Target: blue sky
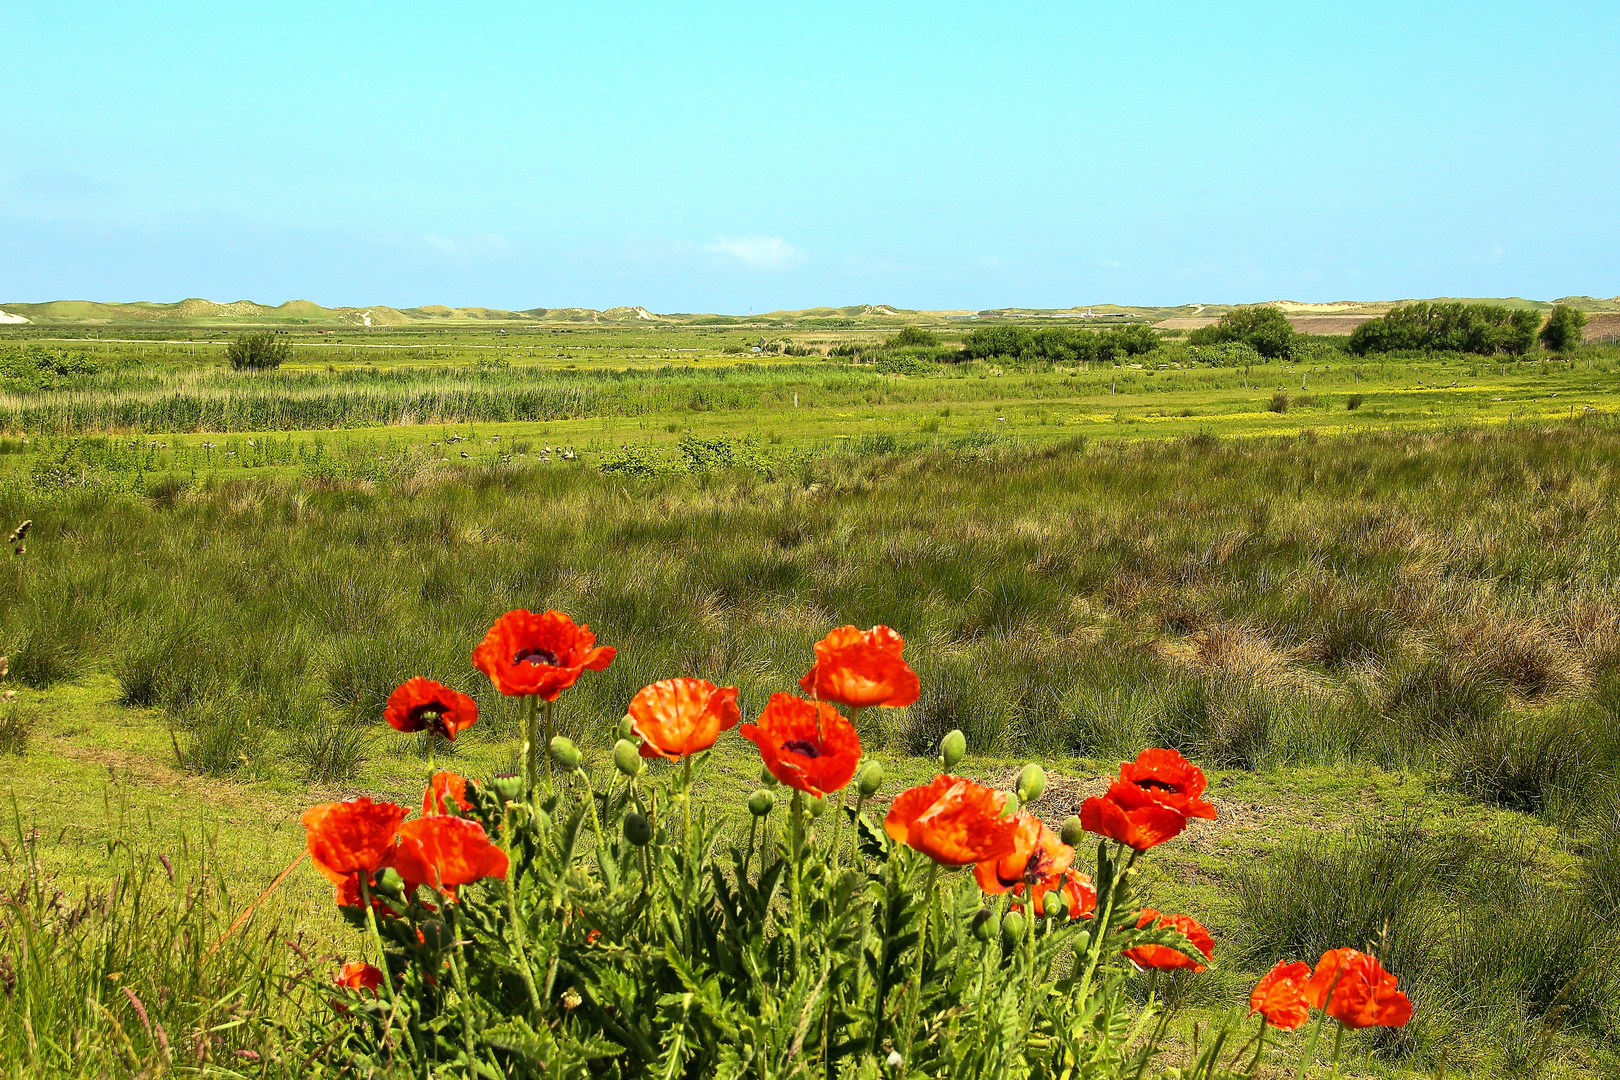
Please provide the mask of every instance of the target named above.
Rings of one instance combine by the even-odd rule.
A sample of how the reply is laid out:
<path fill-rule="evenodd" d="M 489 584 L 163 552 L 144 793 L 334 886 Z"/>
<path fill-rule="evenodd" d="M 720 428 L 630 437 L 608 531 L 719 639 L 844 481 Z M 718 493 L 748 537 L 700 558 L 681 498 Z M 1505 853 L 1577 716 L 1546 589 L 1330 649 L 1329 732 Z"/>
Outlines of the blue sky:
<path fill-rule="evenodd" d="M 1169 3 L 423 3 L 0 2 L 0 301 L 308 298 L 327 305 L 646 306 L 661 311 L 741 311 L 869 302 L 920 308 L 1306 300 L 1620 293 L 1620 4 L 1567 2 Z"/>

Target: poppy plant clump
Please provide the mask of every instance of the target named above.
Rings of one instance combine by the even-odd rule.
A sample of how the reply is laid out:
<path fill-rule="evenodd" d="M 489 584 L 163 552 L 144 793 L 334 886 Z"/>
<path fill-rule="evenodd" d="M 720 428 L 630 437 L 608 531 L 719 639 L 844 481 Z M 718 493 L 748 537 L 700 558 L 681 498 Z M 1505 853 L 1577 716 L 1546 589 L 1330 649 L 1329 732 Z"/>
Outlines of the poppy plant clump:
<path fill-rule="evenodd" d="M 1146 749 L 1058 830 L 1036 812 L 1048 777 L 1030 762 L 1006 791 L 957 773 L 969 746 L 959 730 L 941 739 L 937 774 L 899 793 L 881 810 L 885 764 L 864 752 L 855 724 L 860 709 L 915 703 L 919 685 L 893 629 L 842 627 L 825 635 L 797 694 L 775 692 L 746 723 L 738 688 L 681 675 L 639 689 L 593 741 L 551 736 L 551 704 L 587 670 L 604 670 L 614 655 L 562 612 L 512 611 L 495 623 L 474 657 L 501 693 L 528 699 L 522 775 L 477 780 L 429 767 L 419 813 L 365 796 L 313 806 L 303 815 L 309 859 L 334 888 L 340 912 L 365 935 L 366 958 L 347 961 L 318 991 L 328 1005 L 293 1058 L 340 1075 L 554 1077 L 1079 1075 L 1121 1080 L 1152 1059 L 1170 1021 L 1155 990 L 1129 991 L 1144 969 L 1192 979 L 1214 964 L 1215 938 L 1194 918 L 1143 904 L 1136 862 L 1196 818 L 1215 818 L 1203 771 L 1171 749 Z M 1247 1074 L 1219 1055 L 1231 1032 L 1193 1044 L 1186 1076 L 1256 1075 L 1268 1028 L 1298 1029 L 1314 1010 L 1347 1028 L 1406 1022 L 1411 1005 L 1375 958 L 1341 948 L 1316 965 L 1280 963 L 1254 988 L 1249 1005 L 1261 1021 Z M 472 724 L 477 709 L 458 692 L 418 676 L 395 690 L 382 717 L 392 728 L 452 738 Z M 762 787 L 751 792 L 714 787 L 715 754 L 733 729 L 757 751 Z M 710 821 L 711 800 L 736 799 L 736 816 Z M 549 728 L 543 745 L 534 726 L 541 701 Z M 1091 860 L 1086 831 L 1102 836 Z"/>

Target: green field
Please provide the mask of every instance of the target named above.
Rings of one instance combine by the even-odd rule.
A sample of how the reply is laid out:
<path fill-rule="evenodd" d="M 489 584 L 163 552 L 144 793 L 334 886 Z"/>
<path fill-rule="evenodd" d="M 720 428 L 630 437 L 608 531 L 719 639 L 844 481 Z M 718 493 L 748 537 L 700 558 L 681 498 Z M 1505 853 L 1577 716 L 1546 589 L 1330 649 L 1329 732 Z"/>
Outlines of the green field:
<path fill-rule="evenodd" d="M 29 850 L 69 897 L 106 884 L 125 855 L 209 851 L 218 917 L 226 922 L 302 850 L 301 808 L 365 791 L 410 800 L 427 772 L 426 746 L 380 728 L 382 700 L 406 676 L 425 673 L 474 695 L 483 719 L 437 762 L 479 776 L 514 764 L 519 714 L 472 668 L 468 653 L 494 618 L 512 606 L 568 610 L 621 655 L 563 699 L 558 720 L 600 770 L 625 703 L 646 682 L 683 673 L 739 686 L 745 719 L 800 676 L 811 643 L 840 623 L 895 626 L 924 685 L 917 705 L 863 718 L 862 744 L 890 765 L 885 797 L 924 777 L 940 735 L 965 731 L 971 773 L 1006 787 L 1023 760 L 1044 760 L 1054 776 L 1038 810 L 1055 822 L 1142 745 L 1174 745 L 1209 769 L 1220 819 L 1167 846 L 1150 868 L 1152 887 L 1215 931 L 1216 966 L 1185 1003 L 1192 1016 L 1221 1016 L 1278 954 L 1387 936 L 1420 1012 L 1400 1036 L 1351 1040 L 1356 1075 L 1615 1076 L 1620 1022 L 1620 604 L 1613 585 L 1620 567 L 1620 349 L 1590 346 L 1566 356 L 1352 358 L 1324 338 L 1297 363 L 1207 367 L 1177 337 L 1121 363 L 940 362 L 950 352 L 885 348 L 893 328 L 674 326 L 295 332 L 293 360 L 276 373 L 231 372 L 218 337 L 138 342 L 122 328 L 0 334 L 0 522 L 34 521 L 23 552 L 0 565 L 0 642 L 17 700 L 0 706 L 0 747 L 15 815 L 2 852 L 14 889 Z M 252 928 L 269 963 L 287 965 L 286 937 L 312 955 L 353 953 L 360 938 L 332 914 L 329 886 L 304 867 L 271 897 Z M 706 797 L 730 809 L 759 768 L 751 746 L 733 738 L 718 751 Z M 87 1014 L 83 1075 L 130 1074 L 106 1020 Z M 28 1045 L 19 1018 L 0 1011 L 0 1071 Z"/>

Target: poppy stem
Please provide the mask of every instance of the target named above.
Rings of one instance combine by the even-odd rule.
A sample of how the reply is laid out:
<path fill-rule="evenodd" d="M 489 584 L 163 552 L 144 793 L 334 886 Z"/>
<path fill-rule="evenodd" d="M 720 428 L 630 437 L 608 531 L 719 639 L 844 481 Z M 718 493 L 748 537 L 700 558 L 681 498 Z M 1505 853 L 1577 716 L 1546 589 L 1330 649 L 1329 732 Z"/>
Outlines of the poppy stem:
<path fill-rule="evenodd" d="M 512 839 L 513 834 L 511 804 L 507 802 L 504 806 L 505 819 L 502 834 L 503 849 L 508 859 L 508 871 L 503 879 L 508 909 L 509 921 L 517 951 L 517 968 L 522 978 L 530 1001 L 532 1018 L 538 1019 L 542 1007 L 529 962 L 523 925 L 518 912 L 515 889 L 513 884 Z"/>
<path fill-rule="evenodd" d="M 1336 1026 L 1333 1049 L 1331 1078 L 1337 1078 L 1340 1062 L 1340 1055 L 1345 1027 L 1342 1022 Z"/>
<path fill-rule="evenodd" d="M 530 694 L 526 699 L 527 703 L 522 751 L 525 782 L 527 793 L 532 796 L 538 781 L 538 762 L 536 752 L 538 698 Z"/>
<path fill-rule="evenodd" d="M 1326 1002 L 1324 1001 L 1323 1011 L 1319 1012 L 1313 1026 L 1299 1065 L 1295 1075 L 1295 1080 L 1302 1080 L 1307 1065 L 1314 1061 L 1315 1050 L 1326 1014 L 1325 1010 Z"/>
<path fill-rule="evenodd" d="M 378 927 L 370 889 L 365 873 L 360 873 L 359 880 L 361 898 L 365 908 L 369 930 L 378 954 L 383 983 L 390 1003 L 390 1026 L 394 1015 L 399 1015 L 399 1002 L 393 983 L 393 977 L 388 965 L 388 957 Z M 407 1015 L 404 1019 L 404 1033 L 413 1059 L 418 1056 L 414 1036 L 410 1029 L 410 1019 Z"/>
<path fill-rule="evenodd" d="M 554 736 L 554 702 L 548 701 L 544 704 L 545 727 L 545 740 L 543 753 L 546 765 L 546 775 L 548 792 L 552 789 L 554 781 L 550 747 Z"/>
<path fill-rule="evenodd" d="M 694 846 L 692 842 L 692 827 L 691 756 L 683 753 L 683 783 L 684 821 L 682 873 L 683 899 L 690 899 L 689 881 L 693 879 L 692 868 L 694 853 Z"/>
<path fill-rule="evenodd" d="M 910 1062 L 917 1020 L 922 1002 L 922 983 L 925 952 L 929 926 L 932 920 L 933 907 L 939 864 L 930 859 L 928 876 L 923 893 L 923 920 L 919 928 L 914 976 L 914 993 L 908 1009 L 907 1026 L 903 1058 Z"/>
<path fill-rule="evenodd" d="M 800 898 L 801 886 L 801 859 L 803 847 L 803 793 L 795 788 L 791 806 L 791 852 L 792 860 L 791 895 L 793 914 L 793 940 L 795 965 L 799 962 L 803 951 Z"/>

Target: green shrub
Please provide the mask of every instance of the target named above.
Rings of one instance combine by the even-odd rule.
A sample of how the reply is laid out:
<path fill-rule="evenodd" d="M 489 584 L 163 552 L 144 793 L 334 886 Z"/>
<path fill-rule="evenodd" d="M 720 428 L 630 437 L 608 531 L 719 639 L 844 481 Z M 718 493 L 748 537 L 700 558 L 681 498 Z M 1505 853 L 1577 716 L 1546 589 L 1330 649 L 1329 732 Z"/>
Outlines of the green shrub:
<path fill-rule="evenodd" d="M 1268 359 L 1290 360 L 1294 354 L 1298 335 L 1281 310 L 1274 306 L 1237 307 L 1224 314 L 1215 325 L 1194 329 L 1188 336 L 1189 345 L 1200 346 L 1231 342 L 1241 342 L 1254 348 L 1259 355 Z"/>
<path fill-rule="evenodd" d="M 1543 347 L 1554 352 L 1565 352 L 1579 345 L 1582 339 L 1582 331 L 1588 320 L 1584 311 L 1565 305 L 1555 305 L 1547 320 L 1538 333 L 1538 337 Z"/>
<path fill-rule="evenodd" d="M 1487 304 L 1438 303 L 1417 303 L 1394 308 L 1383 317 L 1361 324 L 1350 336 L 1348 350 L 1357 355 L 1408 350 L 1458 352 L 1491 355 L 1503 352 L 1513 355 L 1524 355 L 1534 342 L 1541 318 L 1537 311 Z"/>
<path fill-rule="evenodd" d="M 278 369 L 291 355 L 292 349 L 289 343 L 279 340 L 273 332 L 241 333 L 227 349 L 227 357 L 233 368 L 239 371 L 257 371 Z"/>
<path fill-rule="evenodd" d="M 1346 410 L 1351 411 L 1359 409 L 1365 398 L 1360 394 L 1350 394 L 1346 400 Z"/>
<path fill-rule="evenodd" d="M 898 333 L 889 337 L 885 342 L 885 346 L 889 348 L 934 348 L 940 344 L 938 336 L 931 332 L 912 325 L 904 328 Z"/>
<path fill-rule="evenodd" d="M 1270 399 L 1267 406 L 1268 411 L 1276 413 L 1286 413 L 1291 403 L 1291 398 L 1286 392 L 1276 392 Z"/>

